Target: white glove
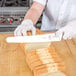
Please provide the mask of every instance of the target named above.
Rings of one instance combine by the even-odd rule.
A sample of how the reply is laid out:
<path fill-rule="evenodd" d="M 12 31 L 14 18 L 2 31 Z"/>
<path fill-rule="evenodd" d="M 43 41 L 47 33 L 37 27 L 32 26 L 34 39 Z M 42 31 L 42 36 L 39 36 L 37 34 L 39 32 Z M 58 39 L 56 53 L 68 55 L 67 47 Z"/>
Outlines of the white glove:
<path fill-rule="evenodd" d="M 60 37 L 60 38 L 67 39 L 71 39 L 75 37 L 76 37 L 76 21 L 72 21 L 70 22 L 64 27 L 63 27 L 56 32 L 56 35 Z"/>
<path fill-rule="evenodd" d="M 36 33 L 36 29 L 33 25 L 33 22 L 32 21 L 28 19 L 29 20 L 25 20 L 21 23 L 22 24 L 18 26 L 14 32 L 14 35 L 17 36 L 23 36 L 27 35 L 27 31 L 32 31 L 32 35 L 35 35 Z"/>

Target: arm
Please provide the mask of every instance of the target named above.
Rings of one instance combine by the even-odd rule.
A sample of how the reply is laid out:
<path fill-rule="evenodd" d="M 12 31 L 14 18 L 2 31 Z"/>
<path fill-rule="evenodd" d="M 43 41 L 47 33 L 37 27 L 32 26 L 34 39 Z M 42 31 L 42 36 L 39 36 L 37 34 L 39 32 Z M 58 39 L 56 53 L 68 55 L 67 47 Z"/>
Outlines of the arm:
<path fill-rule="evenodd" d="M 35 25 L 42 13 L 45 7 L 45 6 L 37 2 L 34 2 L 32 6 L 27 13 L 24 18 L 24 20 L 29 19 L 33 22 L 34 26 Z"/>
<path fill-rule="evenodd" d="M 17 36 L 26 36 L 28 31 L 31 31 L 33 36 L 34 35 L 36 34 L 36 28 L 32 25 L 35 25 L 42 13 L 45 7 L 46 6 L 38 2 L 34 2 L 32 6 L 27 13 L 24 18 L 23 22 L 18 26 L 14 32 L 14 35 Z"/>

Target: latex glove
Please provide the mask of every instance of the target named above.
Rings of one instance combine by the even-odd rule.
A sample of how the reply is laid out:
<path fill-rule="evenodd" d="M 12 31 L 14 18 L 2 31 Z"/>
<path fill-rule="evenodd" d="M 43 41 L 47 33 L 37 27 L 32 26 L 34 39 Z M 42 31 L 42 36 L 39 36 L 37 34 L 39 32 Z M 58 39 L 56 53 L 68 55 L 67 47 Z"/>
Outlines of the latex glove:
<path fill-rule="evenodd" d="M 35 35 L 36 31 L 36 29 L 33 25 L 33 22 L 32 21 L 28 19 L 29 20 L 25 20 L 21 23 L 22 24 L 18 26 L 14 32 L 14 35 L 17 36 L 23 36 L 27 35 L 27 31 L 32 31 L 32 35 Z"/>
<path fill-rule="evenodd" d="M 64 39 L 71 39 L 75 37 L 76 37 L 76 21 L 72 21 L 70 22 L 64 27 L 63 27 L 56 32 L 56 35 L 60 37 L 61 38 L 62 37 Z"/>

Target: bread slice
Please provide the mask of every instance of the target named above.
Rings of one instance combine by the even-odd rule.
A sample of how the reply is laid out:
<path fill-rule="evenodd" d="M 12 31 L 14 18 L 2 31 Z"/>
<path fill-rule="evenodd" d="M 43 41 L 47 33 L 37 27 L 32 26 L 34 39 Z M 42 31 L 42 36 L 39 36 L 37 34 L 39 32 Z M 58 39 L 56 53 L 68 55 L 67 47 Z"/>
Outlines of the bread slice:
<path fill-rule="evenodd" d="M 57 54 L 55 50 L 52 46 L 47 48 L 39 48 L 41 47 L 36 48 L 38 47 L 34 48 L 34 46 L 32 47 L 35 49 L 31 50 L 31 48 L 29 52 L 29 50 L 27 50 L 26 55 L 26 60 L 28 64 L 28 65 L 30 68 L 32 72 L 33 70 L 34 76 L 65 76 L 64 72 L 65 68 L 65 67 L 63 63 Z M 29 46 L 31 46 L 30 44 Z"/>
<path fill-rule="evenodd" d="M 64 76 L 66 75 L 62 72 L 54 69 L 53 67 L 52 71 L 50 68 L 49 70 L 46 68 L 40 68 L 42 69 L 38 69 L 34 70 L 34 76 Z"/>

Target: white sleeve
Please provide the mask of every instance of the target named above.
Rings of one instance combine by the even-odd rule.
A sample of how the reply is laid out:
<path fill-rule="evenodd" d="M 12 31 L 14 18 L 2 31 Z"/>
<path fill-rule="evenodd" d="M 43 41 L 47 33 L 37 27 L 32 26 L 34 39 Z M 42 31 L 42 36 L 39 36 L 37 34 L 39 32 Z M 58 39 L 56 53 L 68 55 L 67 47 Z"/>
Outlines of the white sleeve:
<path fill-rule="evenodd" d="M 45 6 L 47 2 L 47 0 L 32 0 L 38 2 Z"/>

